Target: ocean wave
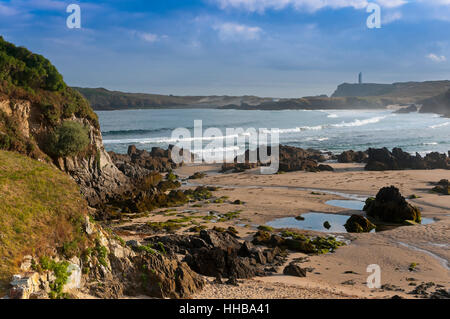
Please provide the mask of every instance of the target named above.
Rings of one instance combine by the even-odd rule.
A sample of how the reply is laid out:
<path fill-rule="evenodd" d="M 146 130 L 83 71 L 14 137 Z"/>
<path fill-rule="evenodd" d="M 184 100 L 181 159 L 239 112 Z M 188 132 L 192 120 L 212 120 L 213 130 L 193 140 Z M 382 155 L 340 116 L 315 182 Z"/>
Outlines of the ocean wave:
<path fill-rule="evenodd" d="M 295 133 L 312 130 L 320 130 L 330 128 L 337 128 L 354 127 L 358 127 L 377 123 L 386 118 L 386 116 L 377 116 L 379 117 L 368 118 L 370 119 L 361 120 L 357 119 L 351 122 L 345 122 L 334 124 L 325 124 L 314 126 L 305 126 L 293 128 L 283 129 L 276 129 L 271 131 L 281 134 Z M 264 130 L 265 133 L 270 133 L 270 130 Z"/>
<path fill-rule="evenodd" d="M 161 128 L 157 129 L 146 129 L 126 130 L 116 130 L 106 131 L 102 132 L 102 135 L 105 136 L 124 135 L 144 134 L 155 133 L 171 130 L 173 129 L 171 128 Z"/>
<path fill-rule="evenodd" d="M 431 126 L 429 128 L 433 129 L 449 126 L 450 124 L 450 122 L 447 122 L 443 123 Z"/>
<path fill-rule="evenodd" d="M 107 139 L 102 142 L 105 144 L 172 144 L 186 142 L 203 141 L 207 142 L 208 141 L 224 140 L 240 138 L 245 137 L 251 135 L 248 133 L 244 133 L 242 134 L 234 134 L 223 136 L 201 137 L 176 138 L 170 137 L 141 138 L 125 139 Z"/>

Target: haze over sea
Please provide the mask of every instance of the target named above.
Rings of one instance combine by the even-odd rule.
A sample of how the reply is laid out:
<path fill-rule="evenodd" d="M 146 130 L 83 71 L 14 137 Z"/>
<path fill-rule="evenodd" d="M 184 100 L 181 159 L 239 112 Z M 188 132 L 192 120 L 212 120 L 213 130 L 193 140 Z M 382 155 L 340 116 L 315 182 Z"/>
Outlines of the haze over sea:
<path fill-rule="evenodd" d="M 319 111 L 297 110 L 262 111 L 201 109 L 151 109 L 147 110 L 98 111 L 106 150 L 125 154 L 129 145 L 134 144 L 140 149 L 150 150 L 153 146 L 165 148 L 178 141 L 171 138 L 173 130 L 180 127 L 187 128 L 193 132 L 194 120 L 203 120 L 203 130 L 212 127 L 218 127 L 225 136 L 226 128 L 276 128 L 280 135 L 280 144 L 306 148 L 310 148 L 337 153 L 350 149 L 363 151 L 370 147 L 375 148 L 387 147 L 391 149 L 397 147 L 412 153 L 418 152 L 422 155 L 433 151 L 446 152 L 450 150 L 450 119 L 433 114 L 395 114 L 388 110 L 333 110 Z M 212 142 L 209 140 L 204 140 L 204 146 Z M 229 136 L 230 140 L 236 136 Z M 244 145 L 240 145 L 241 152 Z"/>

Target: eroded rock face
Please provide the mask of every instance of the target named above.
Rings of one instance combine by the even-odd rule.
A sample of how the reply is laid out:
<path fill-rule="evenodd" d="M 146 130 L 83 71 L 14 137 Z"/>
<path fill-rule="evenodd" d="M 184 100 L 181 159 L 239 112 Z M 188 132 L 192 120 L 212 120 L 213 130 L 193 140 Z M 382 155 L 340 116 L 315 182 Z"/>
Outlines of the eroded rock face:
<path fill-rule="evenodd" d="M 376 218 L 384 222 L 401 223 L 408 221 L 413 221 L 421 224 L 421 213 L 418 208 L 409 204 L 401 194 L 398 188 L 392 186 L 390 187 L 386 187 L 381 189 L 375 198 L 369 198 L 366 202 L 364 209 L 370 217 Z"/>
<path fill-rule="evenodd" d="M 109 152 L 110 156 L 117 167 L 128 177 L 135 178 L 143 176 L 150 173 L 151 171 L 156 172 L 168 172 L 180 166 L 172 161 L 172 154 L 173 146 L 169 146 L 169 149 L 165 150 L 157 147 L 152 148 L 151 152 L 137 149 L 135 145 L 129 146 L 127 154 L 118 154 L 114 152 Z M 181 156 L 186 151 L 181 150 L 180 152 Z M 189 153 L 188 156 L 192 156 Z"/>
<path fill-rule="evenodd" d="M 363 163 L 367 161 L 368 157 L 367 153 L 365 152 L 360 151 L 356 152 L 352 150 L 348 151 L 345 151 L 339 155 L 338 156 L 337 158 L 339 163 L 355 163 L 353 162 L 359 163 Z"/>
<path fill-rule="evenodd" d="M 327 158 L 325 155 L 318 151 L 309 149 L 307 150 L 300 148 L 281 145 L 279 147 L 279 171 L 285 172 L 300 171 L 309 171 L 313 172 L 326 171 L 333 171 L 332 167 L 328 165 L 319 165 L 320 162 L 324 162 Z M 235 172 L 240 172 L 262 166 L 266 166 L 267 164 L 261 162 L 259 155 L 259 149 L 258 149 L 255 156 L 258 162 L 254 163 L 250 162 L 250 152 L 248 149 L 245 154 L 245 163 L 238 163 L 238 158 L 234 159 L 234 163 L 227 163 L 222 166 L 222 171 L 224 172 L 232 170 Z M 269 146 L 267 150 L 267 155 L 270 156 L 272 150 Z"/>
<path fill-rule="evenodd" d="M 345 225 L 346 230 L 350 233 L 359 233 L 370 232 L 377 227 L 366 218 L 362 216 L 358 215 L 352 215 Z"/>
<path fill-rule="evenodd" d="M 132 296 L 145 295 L 158 298 L 187 298 L 202 289 L 205 283 L 202 277 L 192 271 L 186 263 L 179 261 L 174 255 L 166 255 L 157 251 L 143 251 L 138 249 L 134 250 L 124 245 L 117 240 L 112 238 L 99 226 L 86 219 L 84 228 L 91 238 L 95 238 L 96 243 L 89 255 L 84 255 L 80 258 L 75 257 L 67 261 L 69 276 L 61 291 L 75 297 L 78 291 L 101 298 L 108 299 L 121 298 L 125 296 Z M 39 259 L 26 256 L 21 268 L 24 272 L 13 277 L 9 297 L 13 299 L 48 298 L 52 291 L 52 286 L 57 279 L 52 269 L 39 272 L 33 270 L 31 264 L 39 265 Z M 62 258 L 55 256 L 54 261 L 63 262 Z"/>
<path fill-rule="evenodd" d="M 307 273 L 306 269 L 304 269 L 294 263 L 292 263 L 285 267 L 284 271 L 283 269 L 283 274 L 288 276 L 301 277 L 306 277 Z"/>
<path fill-rule="evenodd" d="M 410 169 L 450 169 L 450 158 L 445 154 L 440 154 L 435 152 L 427 154 L 424 158 L 419 153 L 414 156 L 406 152 L 399 148 L 394 148 L 391 153 L 386 147 L 381 149 L 368 149 L 368 163 L 364 169 L 374 171 Z"/>
<path fill-rule="evenodd" d="M 89 132 L 90 144 L 87 151 L 77 156 L 54 159 L 53 160 L 57 167 L 70 175 L 79 184 L 81 191 L 88 201 L 90 205 L 94 205 L 102 201 L 111 194 L 121 193 L 128 187 L 129 181 L 123 173 L 119 171 L 104 148 L 100 131 L 95 125 L 85 118 L 73 116 L 64 120 L 77 122 L 88 128 Z M 0 103 L 0 110 L 15 121 L 18 130 L 22 136 L 28 140 L 35 150 L 32 157 L 49 161 L 49 157 L 45 153 L 48 134 L 55 128 L 42 120 L 42 111 L 40 107 L 27 100 L 2 100 Z"/>
<path fill-rule="evenodd" d="M 284 259 L 280 249 L 262 249 L 254 246 L 248 242 L 241 243 L 230 233 L 211 230 L 206 231 L 202 230 L 199 235 L 177 235 L 158 237 L 153 237 L 145 240 L 154 244 L 159 243 L 163 244 L 166 251 L 170 254 L 181 254 L 185 255 L 185 260 L 191 269 L 200 274 L 213 277 L 228 278 L 239 278 L 243 279 L 267 275 L 272 273 L 265 269 L 269 266 L 273 267 L 281 265 Z"/>

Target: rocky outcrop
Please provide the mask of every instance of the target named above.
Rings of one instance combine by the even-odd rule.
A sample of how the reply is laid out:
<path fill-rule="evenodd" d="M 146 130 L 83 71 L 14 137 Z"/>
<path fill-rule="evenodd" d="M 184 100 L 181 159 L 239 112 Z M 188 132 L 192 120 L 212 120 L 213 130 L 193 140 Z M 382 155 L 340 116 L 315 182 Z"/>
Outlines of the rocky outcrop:
<path fill-rule="evenodd" d="M 407 107 L 402 108 L 394 112 L 396 114 L 406 114 L 411 113 L 418 112 L 419 109 L 417 105 L 415 104 L 413 104 Z"/>
<path fill-rule="evenodd" d="M 418 153 L 414 156 L 406 152 L 399 148 L 394 148 L 391 153 L 387 148 L 377 149 L 371 149 L 368 150 L 368 162 L 365 169 L 371 171 L 395 170 L 410 169 L 450 169 L 450 157 L 445 154 L 441 154 L 436 152 L 430 153 L 423 157 Z"/>
<path fill-rule="evenodd" d="M 321 254 L 335 251 L 340 246 L 344 245 L 344 243 L 338 241 L 333 237 L 317 237 L 311 238 L 307 236 L 293 232 L 282 232 L 281 235 L 276 234 L 272 234 L 267 231 L 260 230 L 253 236 L 252 244 L 265 246 L 273 248 L 278 248 L 284 250 L 289 250 L 306 254 Z"/>
<path fill-rule="evenodd" d="M 307 273 L 306 269 L 301 268 L 301 267 L 294 263 L 290 263 L 288 266 L 287 265 L 283 271 L 283 274 L 288 276 L 301 277 L 306 277 Z"/>
<path fill-rule="evenodd" d="M 305 150 L 304 149 L 295 147 L 280 145 L 279 148 L 279 171 L 283 172 L 304 171 L 316 172 L 323 171 L 333 171 L 333 169 L 330 165 L 319 164 L 319 162 L 323 162 L 327 160 L 327 156 L 318 151 L 312 150 L 311 149 Z M 241 172 L 245 170 L 252 169 L 261 166 L 265 166 L 269 164 L 262 164 L 259 155 L 259 148 L 257 151 L 257 162 L 252 164 L 249 160 L 250 156 L 250 152 L 248 149 L 245 154 L 245 163 L 238 163 L 238 157 L 235 158 L 234 163 L 227 163 L 222 165 L 222 172 L 226 172 L 232 170 L 235 172 Z M 269 146 L 267 152 L 270 157 L 272 149 Z"/>
<path fill-rule="evenodd" d="M 345 225 L 344 225 L 348 233 L 368 233 L 372 231 L 372 230 L 376 228 L 377 227 L 366 218 L 362 216 L 358 215 L 352 215 Z"/>
<path fill-rule="evenodd" d="M 362 163 L 367 162 L 368 157 L 367 152 L 358 151 L 356 152 L 352 150 L 348 150 L 350 151 L 345 151 L 339 155 L 337 157 L 338 162 L 341 163 L 354 163 L 354 162 L 358 163 Z"/>
<path fill-rule="evenodd" d="M 231 233 L 214 230 L 202 230 L 199 235 L 177 235 L 158 237 L 152 237 L 145 240 L 151 243 L 157 248 L 157 243 L 161 243 L 168 254 L 181 254 L 185 256 L 184 261 L 196 272 L 203 275 L 222 278 L 251 278 L 257 276 L 261 276 L 270 275 L 273 267 L 280 266 L 284 260 L 284 256 L 280 249 L 263 249 L 256 247 L 249 242 L 240 243 Z"/>
<path fill-rule="evenodd" d="M 449 180 L 445 179 L 443 179 L 438 182 L 438 183 L 434 184 L 437 185 L 431 190 L 437 193 L 439 193 L 443 195 L 450 195 L 450 184 Z"/>
<path fill-rule="evenodd" d="M 166 150 L 156 147 L 152 148 L 151 152 L 147 152 L 146 150 L 138 150 L 135 145 L 129 146 L 127 154 L 119 154 L 112 152 L 109 153 L 115 165 L 128 177 L 135 178 L 143 176 L 147 174 L 151 171 L 162 172 L 168 172 L 180 166 L 172 161 L 171 154 L 173 147 L 172 145 Z"/>
<path fill-rule="evenodd" d="M 72 176 L 79 186 L 82 193 L 87 200 L 90 206 L 95 206 L 109 199 L 130 189 L 131 185 L 130 180 L 118 169 L 105 149 L 103 143 L 100 131 L 89 123 L 86 119 L 74 119 L 72 120 L 80 122 L 89 128 L 90 148 L 96 150 L 91 154 L 84 156 L 80 156 L 61 158 L 57 159 L 57 166 L 62 170 Z"/>
<path fill-rule="evenodd" d="M 79 184 L 81 191 L 88 201 L 90 205 L 94 205 L 104 200 L 112 194 L 121 193 L 127 189 L 129 181 L 123 173 L 119 171 L 104 148 L 100 131 L 89 119 L 73 116 L 63 121 L 73 121 L 81 124 L 88 129 L 90 142 L 86 151 L 75 156 L 69 156 L 62 158 L 52 158 L 53 162 L 57 167 L 70 175 Z M 33 153 L 28 156 L 42 160 L 50 161 L 49 156 L 45 153 L 48 134 L 54 129 L 54 126 L 42 120 L 42 107 L 28 100 L 2 100 L 0 103 L 0 111 L 13 121 L 19 133 L 27 144 L 27 148 L 33 149 Z"/>
<path fill-rule="evenodd" d="M 420 112 L 423 113 L 435 113 L 440 114 L 446 117 L 450 117 L 450 89 L 447 90 L 447 91 L 439 95 L 423 100 L 419 102 L 422 106 Z"/>
<path fill-rule="evenodd" d="M 205 282 L 200 276 L 192 271 L 186 263 L 180 261 L 174 256 L 168 255 L 149 248 L 144 250 L 140 249 L 138 245 L 133 248 L 125 246 L 123 242 L 113 238 L 99 226 L 90 222 L 88 217 L 85 222 L 85 232 L 90 238 L 95 239 L 92 247 L 82 254 L 80 258 L 74 257 L 69 260 L 57 255 L 48 260 L 44 263 L 42 258 L 25 257 L 21 267 L 23 273 L 15 275 L 12 280 L 9 294 L 9 298 L 14 299 L 77 297 L 79 292 L 89 295 L 107 299 L 121 298 L 125 296 L 135 296 L 144 295 L 159 298 L 186 298 L 202 289 Z"/>
<path fill-rule="evenodd" d="M 409 204 L 401 194 L 398 188 L 392 186 L 390 187 L 386 187 L 381 189 L 375 198 L 369 198 L 366 202 L 364 209 L 368 216 L 372 217 L 384 222 L 399 223 L 403 223 L 406 221 L 410 221 L 418 223 L 421 223 L 421 213 L 418 208 Z"/>

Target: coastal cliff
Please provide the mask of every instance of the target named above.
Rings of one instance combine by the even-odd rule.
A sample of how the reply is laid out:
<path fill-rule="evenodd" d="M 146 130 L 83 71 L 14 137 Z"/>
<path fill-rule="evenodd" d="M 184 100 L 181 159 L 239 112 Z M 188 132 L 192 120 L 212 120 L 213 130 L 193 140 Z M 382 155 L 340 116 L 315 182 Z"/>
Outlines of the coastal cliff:
<path fill-rule="evenodd" d="M 450 117 L 450 88 L 448 91 L 435 97 L 429 98 L 421 101 L 422 107 L 420 111 L 422 113 L 435 113 L 440 114 L 446 117 Z"/>
<path fill-rule="evenodd" d="M 121 192 L 127 183 L 127 179 L 114 165 L 104 147 L 97 117 L 84 97 L 64 83 L 63 79 L 56 69 L 48 60 L 21 47 L 17 47 L 0 38 L 0 60 L 2 64 L 0 76 L 0 149 L 15 151 L 39 160 L 51 163 L 72 176 L 80 186 L 82 192 L 92 206 L 104 199 L 105 194 Z M 80 141 L 74 139 L 70 136 L 62 136 L 62 132 L 80 131 Z"/>
<path fill-rule="evenodd" d="M 204 284 L 203 279 L 182 262 L 173 257 L 149 248 L 142 250 L 129 248 L 122 239 L 93 220 L 95 216 L 102 215 L 93 206 L 99 207 L 111 200 L 120 198 L 127 191 L 128 200 L 138 203 L 134 196 L 145 196 L 150 193 L 162 200 L 165 195 L 157 188 L 142 189 L 138 194 L 133 194 L 133 180 L 118 169 L 104 148 L 98 120 L 86 99 L 65 84 L 62 77 L 51 63 L 43 57 L 5 41 L 0 37 L 0 193 L 0 260 L 0 296 L 14 299 L 43 298 L 78 298 L 81 294 L 103 298 L 120 298 L 126 295 L 144 295 L 161 298 L 185 298 L 201 289 Z"/>

